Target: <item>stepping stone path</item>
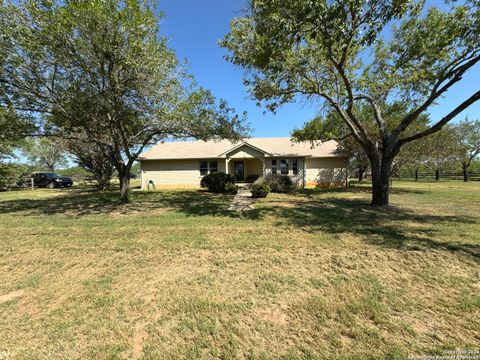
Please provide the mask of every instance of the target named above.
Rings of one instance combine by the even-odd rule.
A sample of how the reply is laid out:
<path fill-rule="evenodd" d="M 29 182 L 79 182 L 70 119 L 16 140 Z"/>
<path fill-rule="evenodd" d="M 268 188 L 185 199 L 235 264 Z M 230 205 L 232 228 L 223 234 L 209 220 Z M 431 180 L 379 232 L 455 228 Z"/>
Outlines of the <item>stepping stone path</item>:
<path fill-rule="evenodd" d="M 254 199 L 250 196 L 252 195 L 250 189 L 246 187 L 240 187 L 231 204 L 229 208 L 229 210 L 236 211 L 244 211 L 253 210 L 254 208 L 253 203 Z"/>

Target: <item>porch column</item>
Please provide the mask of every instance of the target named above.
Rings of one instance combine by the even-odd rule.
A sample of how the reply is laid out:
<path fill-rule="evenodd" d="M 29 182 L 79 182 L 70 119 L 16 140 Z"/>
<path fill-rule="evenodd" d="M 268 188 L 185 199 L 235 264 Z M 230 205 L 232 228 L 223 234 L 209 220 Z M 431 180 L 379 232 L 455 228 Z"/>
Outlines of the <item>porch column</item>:
<path fill-rule="evenodd" d="M 265 177 L 266 175 L 265 171 L 266 173 L 265 157 L 263 157 L 262 160 L 262 176 Z"/>
<path fill-rule="evenodd" d="M 227 158 L 225 158 L 225 173 L 228 174 L 229 172 L 229 159 Z"/>

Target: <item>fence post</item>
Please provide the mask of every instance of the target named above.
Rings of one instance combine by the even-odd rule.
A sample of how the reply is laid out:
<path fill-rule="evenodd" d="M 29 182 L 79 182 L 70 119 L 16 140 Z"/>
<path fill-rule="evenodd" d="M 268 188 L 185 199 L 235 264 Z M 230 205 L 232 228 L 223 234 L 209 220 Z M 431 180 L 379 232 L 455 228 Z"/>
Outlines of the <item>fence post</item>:
<path fill-rule="evenodd" d="M 33 192 L 34 188 L 34 179 L 33 178 L 29 179 L 31 180 L 31 189 Z"/>

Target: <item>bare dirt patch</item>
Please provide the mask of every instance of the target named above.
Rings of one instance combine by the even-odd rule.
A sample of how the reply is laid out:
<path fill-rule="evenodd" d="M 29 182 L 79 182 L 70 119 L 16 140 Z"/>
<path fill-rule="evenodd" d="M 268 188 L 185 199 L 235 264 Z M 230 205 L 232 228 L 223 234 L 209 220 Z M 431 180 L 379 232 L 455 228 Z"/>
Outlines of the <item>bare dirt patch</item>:
<path fill-rule="evenodd" d="M 0 303 L 2 303 L 10 301 L 15 299 L 25 294 L 25 291 L 23 290 L 18 290 L 2 295 L 0 295 Z"/>

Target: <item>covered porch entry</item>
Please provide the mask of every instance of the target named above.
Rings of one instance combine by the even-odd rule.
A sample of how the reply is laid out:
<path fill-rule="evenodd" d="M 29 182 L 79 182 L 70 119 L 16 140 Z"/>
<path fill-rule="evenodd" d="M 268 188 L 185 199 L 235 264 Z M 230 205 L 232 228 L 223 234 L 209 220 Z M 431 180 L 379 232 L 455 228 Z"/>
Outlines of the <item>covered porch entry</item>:
<path fill-rule="evenodd" d="M 265 157 L 269 155 L 269 154 L 249 144 L 243 143 L 238 146 L 230 150 L 226 153 L 221 155 L 225 157 L 226 167 L 225 165 L 226 173 L 234 175 L 236 182 L 241 182 L 251 183 L 265 174 Z"/>
<path fill-rule="evenodd" d="M 244 182 L 251 183 L 253 182 L 264 174 L 264 161 L 257 159 L 232 159 L 228 164 L 227 173 L 234 175 L 236 182 Z"/>

